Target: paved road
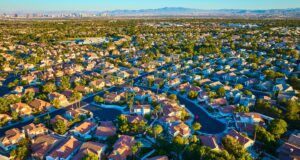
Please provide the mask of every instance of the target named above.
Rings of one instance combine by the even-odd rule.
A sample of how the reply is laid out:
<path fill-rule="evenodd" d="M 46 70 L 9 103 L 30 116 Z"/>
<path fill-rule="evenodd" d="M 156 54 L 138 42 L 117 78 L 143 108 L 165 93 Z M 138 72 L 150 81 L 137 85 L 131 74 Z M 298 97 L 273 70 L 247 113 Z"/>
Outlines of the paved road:
<path fill-rule="evenodd" d="M 209 134 L 214 134 L 222 132 L 225 130 L 226 126 L 225 124 L 208 115 L 203 109 L 198 107 L 194 104 L 188 100 L 184 99 L 186 98 L 180 98 L 178 95 L 178 99 L 180 100 L 180 103 L 184 104 L 194 115 L 198 115 L 199 118 L 197 120 L 201 123 L 202 127 L 201 132 Z M 72 108 L 76 108 L 78 106 L 83 106 L 89 103 L 93 102 L 94 97 L 97 95 L 103 96 L 105 92 L 105 91 L 114 92 L 120 90 L 116 87 L 112 87 L 108 89 L 107 90 L 101 91 L 87 98 L 85 98 L 80 102 L 77 104 L 73 104 L 56 110 L 50 113 L 51 118 L 57 115 L 60 115 L 65 114 L 66 111 Z M 6 131 L 13 128 L 20 128 L 20 129 L 24 126 L 29 124 L 33 122 L 33 119 L 30 120 L 25 122 L 21 122 L 11 126 L 2 128 L 0 130 L 0 136 L 3 136 L 5 132 Z M 137 82 L 139 81 L 144 77 L 153 74 L 158 71 L 156 71 L 152 72 L 146 73 L 138 77 L 132 79 L 130 79 L 135 81 L 133 82 Z M 170 63 L 158 68 L 157 70 L 161 70 L 166 68 L 172 65 L 174 63 Z M 41 120 L 42 119 L 48 114 L 46 114 L 38 116 Z M 151 89 L 155 92 L 158 91 L 155 89 Z"/>
<path fill-rule="evenodd" d="M 11 81 L 12 83 L 15 79 L 19 79 L 20 76 L 18 75 L 10 74 L 5 80 L 4 82 L 3 80 L 3 84 L 4 85 L 0 86 L 0 95 L 1 97 L 10 92 L 9 88 L 7 86 Z"/>
<path fill-rule="evenodd" d="M 84 106 L 89 103 L 93 102 L 95 96 L 98 95 L 103 96 L 105 92 L 105 91 L 114 92 L 120 90 L 116 87 L 112 87 L 110 88 L 99 92 L 87 98 L 83 98 L 82 101 L 76 104 L 72 104 L 62 108 L 56 110 L 50 113 L 51 118 L 55 117 L 57 115 L 61 115 L 65 114 L 66 111 L 71 109 L 73 108 L 77 108 L 79 105 L 80 107 Z M 14 124 L 10 126 L 4 127 L 0 129 L 0 136 L 3 136 L 6 131 L 13 128 L 17 128 L 21 129 L 24 126 L 29 124 L 33 122 L 33 119 L 29 119 L 31 120 L 24 121 Z M 156 72 L 149 72 L 132 79 L 131 79 L 127 81 L 135 80 L 133 81 L 136 82 L 142 79 L 142 78 L 151 74 L 153 74 Z M 172 63 L 168 64 L 167 64 L 158 68 L 158 70 L 161 70 L 168 67 L 172 65 Z M 42 120 L 44 117 L 48 115 L 47 113 L 42 115 L 37 116 L 35 117 L 39 117 Z"/>
<path fill-rule="evenodd" d="M 78 104 L 73 104 L 63 108 L 59 109 L 58 109 L 54 111 L 49 114 L 51 117 L 51 118 L 56 116 L 57 115 L 61 115 L 65 114 L 66 111 L 72 108 L 76 108 L 78 106 L 83 106 L 87 103 L 83 102 L 78 102 Z M 3 136 L 6 131 L 13 128 L 17 128 L 21 129 L 24 126 L 29 124 L 33 122 L 34 119 L 30 119 L 30 120 L 20 122 L 11 126 L 5 127 L 0 129 L 0 136 Z M 48 115 L 46 112 L 45 114 L 37 116 L 36 117 L 40 118 L 41 122 L 42 121 L 44 117 Z"/>
<path fill-rule="evenodd" d="M 191 101 L 187 99 L 180 96 L 177 96 L 177 97 L 181 104 L 184 104 L 187 109 L 192 112 L 196 117 L 197 114 L 198 119 L 196 119 L 202 126 L 200 132 L 208 134 L 217 134 L 221 133 L 226 130 L 226 124 L 218 120 L 213 117 L 211 117 L 208 113 L 204 111 L 204 109 L 199 107 Z M 151 91 L 156 92 L 162 93 L 163 91 L 159 89 L 159 90 L 147 87 L 144 87 L 138 86 L 145 89 L 153 90 Z"/>

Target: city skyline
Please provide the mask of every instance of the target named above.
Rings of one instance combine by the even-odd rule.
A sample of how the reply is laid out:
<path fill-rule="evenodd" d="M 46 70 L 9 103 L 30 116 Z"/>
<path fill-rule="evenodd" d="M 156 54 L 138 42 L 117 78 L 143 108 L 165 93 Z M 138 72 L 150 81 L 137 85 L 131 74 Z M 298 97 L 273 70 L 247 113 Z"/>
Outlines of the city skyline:
<path fill-rule="evenodd" d="M 34 0 L 27 0 L 23 1 L 13 0 L 8 1 L 0 0 L 0 11 L 39 11 L 66 11 L 70 10 L 75 11 L 96 11 L 119 10 L 123 10 L 148 9 L 168 7 L 181 7 L 199 9 L 213 10 L 218 9 L 248 9 L 246 10 L 273 9 L 300 8 L 300 0 L 267 0 L 263 1 L 257 0 L 250 1 L 228 0 L 227 3 L 221 3 L 224 1 L 218 0 L 205 1 L 201 0 L 199 1 L 193 0 L 186 1 L 180 0 L 160 0 L 144 1 L 132 0 L 124 2 L 125 1 L 115 0 L 108 1 L 100 0 L 92 0 L 88 1 L 78 0 L 63 0 L 65 1 L 51 0 L 53 1 L 47 0 L 42 1 Z"/>

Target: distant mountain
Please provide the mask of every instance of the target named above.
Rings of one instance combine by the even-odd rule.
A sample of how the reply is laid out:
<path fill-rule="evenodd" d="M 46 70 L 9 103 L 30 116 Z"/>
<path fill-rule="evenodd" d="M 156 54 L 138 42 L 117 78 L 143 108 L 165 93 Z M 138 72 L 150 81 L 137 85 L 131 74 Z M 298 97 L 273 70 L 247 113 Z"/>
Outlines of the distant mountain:
<path fill-rule="evenodd" d="M 155 16 L 183 16 L 206 17 L 230 17 L 228 18 L 237 17 L 241 17 L 245 18 L 249 17 L 260 18 L 300 18 L 300 8 L 286 9 L 257 10 L 235 9 L 221 9 L 209 10 L 188 8 L 178 7 L 167 7 L 163 8 L 151 9 L 127 10 L 123 10 L 101 11 L 44 11 L 12 11 L 8 12 L 0 11 L 0 17 L 6 17 L 6 14 L 10 14 L 12 18 L 16 14 L 18 14 L 18 17 L 25 17 L 29 16 L 34 17 L 68 17 L 92 17 L 103 16 L 124 17 L 137 17 L 150 16 L 148 17 Z"/>
<path fill-rule="evenodd" d="M 292 17 L 300 17 L 300 8 L 290 9 L 281 9 L 259 10 L 255 10 L 233 9 L 229 9 L 209 10 L 197 9 L 178 7 L 164 7 L 166 8 L 151 9 L 129 10 L 116 10 L 103 12 L 101 13 L 110 16 L 174 16 L 178 15 L 187 16 L 233 16 L 231 15 L 240 16 L 267 16 Z"/>

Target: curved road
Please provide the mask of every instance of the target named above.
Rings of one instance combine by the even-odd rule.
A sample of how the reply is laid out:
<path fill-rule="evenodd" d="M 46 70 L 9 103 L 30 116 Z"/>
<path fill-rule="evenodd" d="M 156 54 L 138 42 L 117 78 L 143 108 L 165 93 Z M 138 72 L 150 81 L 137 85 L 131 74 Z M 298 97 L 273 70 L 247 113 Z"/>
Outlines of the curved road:
<path fill-rule="evenodd" d="M 185 107 L 195 115 L 199 116 L 198 117 L 197 121 L 202 125 L 202 129 L 201 127 L 200 132 L 207 134 L 217 134 L 221 133 L 227 129 L 226 124 L 209 115 L 203 108 L 201 108 L 194 103 L 190 100 L 180 96 L 177 96 L 177 98 L 180 102 L 180 103 L 185 105 Z M 152 90 L 153 92 L 157 92 L 157 89 L 149 88 L 150 87 L 137 86 L 144 89 Z M 163 91 L 159 89 L 158 92 L 160 93 L 164 92 Z M 171 92 L 167 92 L 168 94 L 172 94 Z"/>
<path fill-rule="evenodd" d="M 201 132 L 209 134 L 217 134 L 223 132 L 226 128 L 226 124 L 223 123 L 216 119 L 212 117 L 201 108 L 200 108 L 192 102 L 191 101 L 186 99 L 179 96 L 178 97 L 179 101 L 186 106 L 186 108 L 190 110 L 194 115 L 198 115 L 199 118 L 197 120 L 201 123 L 202 127 Z M 79 105 L 81 107 L 89 103 L 93 102 L 94 96 L 98 95 L 102 96 L 103 95 L 105 91 L 101 91 L 89 97 L 83 98 L 80 103 L 79 101 L 76 106 L 76 104 L 72 104 L 63 108 L 58 109 L 50 113 L 51 118 L 57 115 L 60 115 L 65 114 L 66 111 Z M 5 132 L 6 131 L 13 128 L 20 128 L 33 122 L 33 118 L 31 120 L 19 122 L 10 126 L 7 126 L 0 129 L 0 136 L 3 136 Z M 134 83 L 137 82 L 143 78 L 143 77 L 156 73 L 156 71 L 154 72 L 146 73 L 138 77 L 132 79 L 130 80 L 134 80 Z M 170 63 L 158 68 L 158 70 L 161 70 L 166 68 L 172 65 L 174 63 Z M 118 87 L 112 87 L 108 89 L 106 90 L 112 92 L 118 91 Z M 42 120 L 44 117 L 48 115 L 48 113 L 46 113 L 35 117 L 39 117 Z M 146 87 L 140 87 L 143 88 L 148 89 L 153 91 L 155 92 L 158 90 Z M 162 92 L 161 90 L 158 91 Z"/>

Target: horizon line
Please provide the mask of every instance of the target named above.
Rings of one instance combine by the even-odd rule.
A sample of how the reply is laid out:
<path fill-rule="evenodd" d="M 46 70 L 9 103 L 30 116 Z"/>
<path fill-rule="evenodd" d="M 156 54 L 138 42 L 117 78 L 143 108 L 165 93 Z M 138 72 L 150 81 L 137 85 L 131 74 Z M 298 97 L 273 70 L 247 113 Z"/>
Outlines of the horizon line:
<path fill-rule="evenodd" d="M 214 8 L 208 9 L 198 8 L 180 7 L 160 7 L 158 8 L 150 8 L 132 9 L 120 9 L 102 10 L 82 10 L 78 9 L 76 10 L 67 10 L 69 9 L 63 10 L 4 10 L 0 11 L 0 13 L 11 12 L 32 12 L 30 13 L 37 12 L 103 12 L 120 11 L 132 11 L 147 10 L 151 10 L 169 8 L 173 8 L 190 9 L 208 11 L 226 10 L 245 10 L 249 11 L 266 10 L 287 10 L 296 9 L 300 9 L 300 7 L 290 8 L 273 8 L 263 9 L 259 8 L 255 9 L 235 8 L 222 8 L 216 9 L 218 8 L 212 9 Z"/>

